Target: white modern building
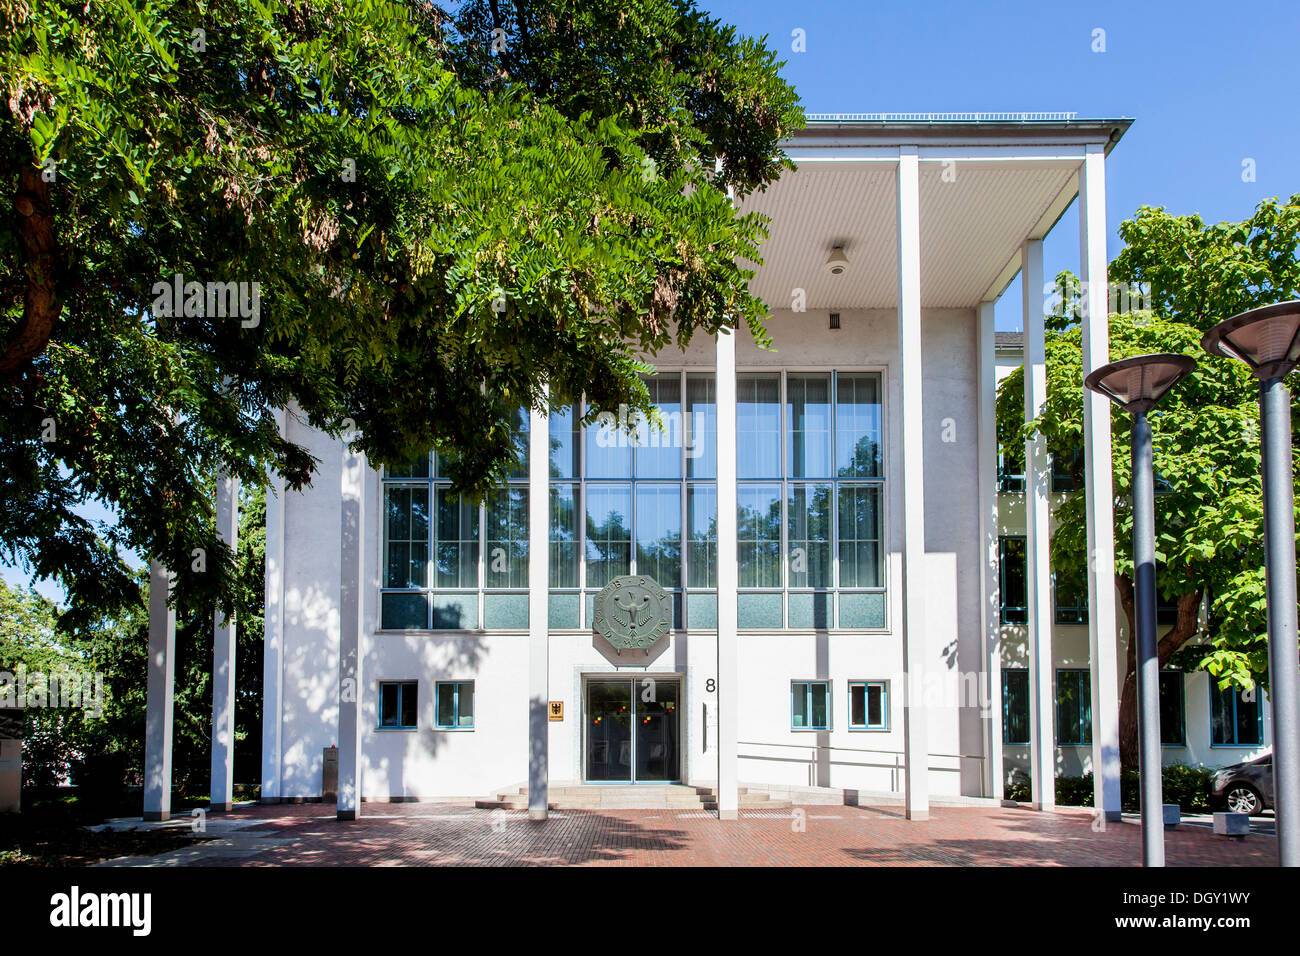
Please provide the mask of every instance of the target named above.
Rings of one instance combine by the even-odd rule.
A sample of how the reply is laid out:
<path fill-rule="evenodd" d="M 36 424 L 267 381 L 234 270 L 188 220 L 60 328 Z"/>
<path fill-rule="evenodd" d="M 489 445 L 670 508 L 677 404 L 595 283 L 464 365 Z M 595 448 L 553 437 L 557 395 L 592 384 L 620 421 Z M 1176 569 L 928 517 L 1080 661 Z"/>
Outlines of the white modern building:
<path fill-rule="evenodd" d="M 521 414 L 529 467 L 480 507 L 455 500 L 430 459 L 396 472 L 375 468 L 285 410 L 282 429 L 322 462 L 311 489 L 268 498 L 262 799 L 320 798 L 325 748 L 338 746 L 338 813 L 353 816 L 363 800 L 475 798 L 527 784 L 532 814 L 544 816 L 547 787 L 676 782 L 716 789 L 720 818 L 736 817 L 740 787 L 899 795 L 911 819 L 925 819 L 932 800 L 997 799 L 1015 766 L 1031 772 L 1038 805 L 1052 803 L 1051 774 L 1096 767 L 1098 809 L 1119 813 L 1117 705 L 1121 668 L 1113 574 L 1109 403 L 1089 394 L 1086 440 L 1088 534 L 1096 565 L 1083 587 L 1084 624 L 1057 625 L 1047 558 L 1052 473 L 1042 443 L 1031 443 L 1023 492 L 1000 492 L 992 402 L 999 374 L 993 303 L 1022 274 L 1028 415 L 1043 402 L 1042 239 L 1071 203 L 1078 202 L 1082 280 L 1106 285 L 1105 159 L 1130 122 L 1057 114 L 907 115 L 816 118 L 785 146 L 799 168 L 744 204 L 772 218 L 753 288 L 768 304 L 774 349 L 759 349 L 745 330 L 649 358 L 659 371 L 649 383 L 667 427 L 575 427 L 574 408 Z M 670 630 L 648 650 L 617 648 L 593 630 L 595 596 L 612 580 L 627 574 L 652 578 L 672 596 Z M 168 813 L 170 628 L 165 608 L 155 608 L 152 630 L 148 815 Z M 999 541 L 1016 533 L 1025 539 L 1024 624 L 1002 623 Z M 1108 361 L 1105 297 L 1092 297 L 1084 318 L 1087 371 Z M 1068 669 L 1087 712 L 1062 739 L 1056 689 Z M 1212 756 L 1190 701 L 1209 689 L 1187 680 L 1189 761 Z M 229 790 L 229 733 L 214 732 L 214 804 Z M 216 668 L 232 683 L 228 636 L 218 641 Z M 230 695 L 219 695 L 213 728 L 229 728 Z M 1004 686 L 1017 702 L 1004 716 Z"/>

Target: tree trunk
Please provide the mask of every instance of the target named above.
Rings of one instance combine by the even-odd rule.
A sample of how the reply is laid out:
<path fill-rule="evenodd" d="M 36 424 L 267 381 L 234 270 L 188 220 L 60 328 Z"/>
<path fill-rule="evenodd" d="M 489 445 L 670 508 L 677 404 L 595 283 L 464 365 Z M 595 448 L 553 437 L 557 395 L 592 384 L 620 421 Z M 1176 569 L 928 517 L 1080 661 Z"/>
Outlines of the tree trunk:
<path fill-rule="evenodd" d="M 19 219 L 19 231 L 24 252 L 27 283 L 25 291 L 22 323 L 17 332 L 5 345 L 0 358 L 0 375 L 11 376 L 26 365 L 47 346 L 62 308 L 60 258 L 49 187 L 40 168 L 24 162 L 19 175 L 19 187 L 14 200 L 14 209 Z"/>
<path fill-rule="evenodd" d="M 1139 763 L 1136 641 L 1134 584 L 1131 577 L 1117 574 L 1116 579 L 1127 622 L 1126 672 L 1121 691 L 1119 714 L 1119 742 L 1121 766 L 1125 769 L 1138 769 Z M 1203 592 L 1199 589 L 1193 593 L 1180 596 L 1177 601 L 1178 616 L 1174 625 L 1157 643 L 1157 656 L 1159 665 L 1162 669 L 1177 650 L 1198 633 L 1200 608 Z"/>

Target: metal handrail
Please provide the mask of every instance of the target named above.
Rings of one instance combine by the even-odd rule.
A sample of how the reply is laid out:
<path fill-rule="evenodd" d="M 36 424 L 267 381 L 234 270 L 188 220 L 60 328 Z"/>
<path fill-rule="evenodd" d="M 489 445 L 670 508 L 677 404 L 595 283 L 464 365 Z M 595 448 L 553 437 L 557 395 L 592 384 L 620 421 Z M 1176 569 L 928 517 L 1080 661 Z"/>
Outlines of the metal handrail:
<path fill-rule="evenodd" d="M 737 746 L 783 747 L 802 750 L 811 749 L 822 749 L 861 753 L 882 754 L 897 756 L 904 756 L 902 751 L 867 748 L 848 747 L 833 745 L 823 745 L 815 743 L 803 744 L 758 742 L 754 741 L 738 741 Z M 970 759 L 983 761 L 985 757 L 981 755 L 930 754 L 927 756 L 957 759 Z"/>

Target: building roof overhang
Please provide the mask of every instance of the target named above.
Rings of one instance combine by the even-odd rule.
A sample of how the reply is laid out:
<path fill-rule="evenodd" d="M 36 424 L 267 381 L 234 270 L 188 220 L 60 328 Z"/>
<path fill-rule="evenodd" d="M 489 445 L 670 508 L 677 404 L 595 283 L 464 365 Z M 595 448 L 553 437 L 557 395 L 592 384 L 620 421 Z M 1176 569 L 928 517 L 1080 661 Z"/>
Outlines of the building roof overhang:
<path fill-rule="evenodd" d="M 897 171 L 901 151 L 915 149 L 919 160 L 919 184 L 922 306 L 926 308 L 971 308 L 1000 294 L 1018 271 L 1021 243 L 1044 237 L 1078 194 L 1080 168 L 1088 150 L 1109 152 L 1131 123 L 1130 119 L 1078 119 L 1069 114 L 860 114 L 831 118 L 817 116 L 782 145 L 797 167 L 763 190 L 745 198 L 740 207 L 770 216 L 769 237 L 751 287 L 773 309 L 787 309 L 800 300 L 806 310 L 892 308 L 897 306 Z M 850 266 L 838 277 L 827 272 L 826 262 L 834 246 L 842 246 Z"/>

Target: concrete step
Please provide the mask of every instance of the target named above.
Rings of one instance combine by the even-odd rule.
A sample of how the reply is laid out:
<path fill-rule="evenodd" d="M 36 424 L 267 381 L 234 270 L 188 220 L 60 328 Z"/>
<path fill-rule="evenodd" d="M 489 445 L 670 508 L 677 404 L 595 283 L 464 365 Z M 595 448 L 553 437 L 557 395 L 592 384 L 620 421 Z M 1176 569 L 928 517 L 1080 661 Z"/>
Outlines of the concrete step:
<path fill-rule="evenodd" d="M 676 784 L 607 785 L 565 786 L 548 787 L 548 806 L 553 809 L 662 809 L 701 810 L 708 795 L 707 789 Z M 526 809 L 528 804 L 528 787 L 520 787 L 517 791 L 499 792 L 493 797 L 475 801 L 475 807 L 490 809 Z"/>

